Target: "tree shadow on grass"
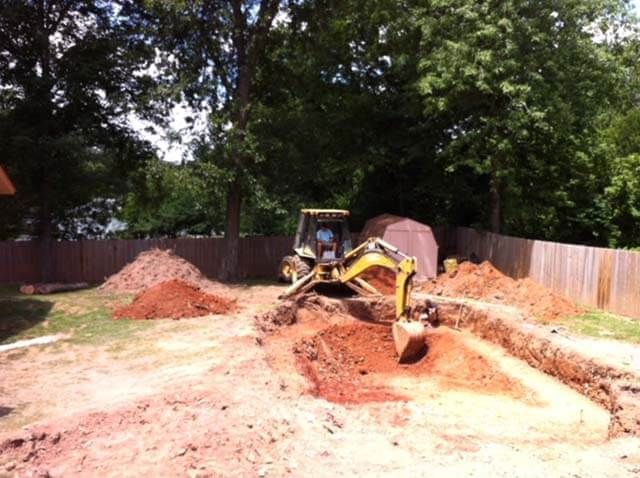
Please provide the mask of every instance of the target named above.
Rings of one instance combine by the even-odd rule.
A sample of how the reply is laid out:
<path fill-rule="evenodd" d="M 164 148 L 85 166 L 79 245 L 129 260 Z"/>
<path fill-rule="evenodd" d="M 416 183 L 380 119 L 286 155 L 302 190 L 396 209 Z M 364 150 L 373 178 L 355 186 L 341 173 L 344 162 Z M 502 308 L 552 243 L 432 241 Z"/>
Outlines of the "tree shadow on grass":
<path fill-rule="evenodd" d="M 27 298 L 13 297 L 0 299 L 0 344 L 28 329 L 46 320 L 54 304 L 50 301 Z"/>

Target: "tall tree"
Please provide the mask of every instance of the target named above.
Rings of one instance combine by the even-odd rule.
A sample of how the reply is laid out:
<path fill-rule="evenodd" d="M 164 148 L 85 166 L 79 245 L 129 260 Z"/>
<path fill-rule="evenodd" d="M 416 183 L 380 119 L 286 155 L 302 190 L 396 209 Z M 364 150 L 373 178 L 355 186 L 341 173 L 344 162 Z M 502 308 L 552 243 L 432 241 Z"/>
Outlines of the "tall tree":
<path fill-rule="evenodd" d="M 589 147 L 599 116 L 615 99 L 622 71 L 615 58 L 609 38 L 615 43 L 625 24 L 625 2 L 594 0 L 575 2 L 509 0 L 505 1 L 437 0 L 415 10 L 423 36 L 420 68 L 422 76 L 420 82 L 427 118 L 447 118 L 447 138 L 440 147 L 449 168 L 467 167 L 489 180 L 489 222 L 492 230 L 498 232 L 507 224 L 507 229 L 522 229 L 526 221 L 539 231 L 537 235 L 553 235 L 556 229 L 565 226 L 557 211 L 573 209 L 572 195 L 582 173 L 589 166 L 584 160 L 590 157 Z"/>
<path fill-rule="evenodd" d="M 164 54 L 167 77 L 173 80 L 177 98 L 188 100 L 193 106 L 209 110 L 211 118 L 209 136 L 205 141 L 211 150 L 209 157 L 216 160 L 228 173 L 226 179 L 228 186 L 226 197 L 225 241 L 226 250 L 222 276 L 228 279 L 238 278 L 239 242 L 243 198 L 247 185 L 247 171 L 257 156 L 247 129 L 254 106 L 254 86 L 260 60 L 269 48 L 269 37 L 277 14 L 284 3 L 279 0 L 221 0 L 159 1 L 150 3 L 156 20 L 152 30 L 159 48 Z"/>
<path fill-rule="evenodd" d="M 606 227 L 608 245 L 612 247 L 640 247 L 640 107 L 635 107 L 629 111 L 614 118 L 603 131 L 601 145 L 607 169 L 605 174 L 606 184 L 602 196 L 598 202 Z"/>
<path fill-rule="evenodd" d="M 360 227 L 366 218 L 385 212 L 409 215 L 430 223 L 470 223 L 483 214 L 478 206 L 481 186 L 476 187 L 466 178 L 472 176 L 462 168 L 448 172 L 438 159 L 448 123 L 445 116 L 425 118 L 421 97 L 417 85 L 421 30 L 411 19 L 416 2 L 401 2 L 394 0 L 322 0 L 301 2 L 290 9 L 290 21 L 273 36 L 273 47 L 263 64 L 256 88 L 258 98 L 256 113 L 260 120 L 251 122 L 250 128 L 263 155 L 275 159 L 262 176 L 291 216 L 300 205 L 346 207 L 352 209 L 354 227 Z"/>
<path fill-rule="evenodd" d="M 127 195 L 119 218 L 128 226 L 123 234 L 129 237 L 143 238 L 154 237 L 173 237 L 181 235 L 205 235 L 218 234 L 223 230 L 224 215 L 220 207 L 224 202 L 225 191 L 221 179 L 222 172 L 216 169 L 214 164 L 195 161 L 180 165 L 158 160 L 147 162 L 144 169 L 134 176 L 131 190 Z"/>

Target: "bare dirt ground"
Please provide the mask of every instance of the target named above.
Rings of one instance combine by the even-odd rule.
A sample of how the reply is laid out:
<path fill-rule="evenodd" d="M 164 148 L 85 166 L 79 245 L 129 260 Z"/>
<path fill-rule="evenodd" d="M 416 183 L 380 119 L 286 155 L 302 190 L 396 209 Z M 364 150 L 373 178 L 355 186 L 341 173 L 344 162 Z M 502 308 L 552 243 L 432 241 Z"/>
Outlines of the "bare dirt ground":
<path fill-rule="evenodd" d="M 419 363 L 402 367 L 395 364 L 387 348 L 386 326 L 361 322 L 345 314 L 302 309 L 297 311 L 294 324 L 276 327 L 266 334 L 257 328 L 254 317 L 276 306 L 280 286 L 234 287 L 240 308 L 232 314 L 163 322 L 118 349 L 66 343 L 0 354 L 0 472 L 12 476 L 401 476 L 609 477 L 640 476 L 640 439 L 630 437 L 607 439 L 610 413 L 575 391 L 468 332 L 442 327 L 433 332 L 429 352 Z"/>

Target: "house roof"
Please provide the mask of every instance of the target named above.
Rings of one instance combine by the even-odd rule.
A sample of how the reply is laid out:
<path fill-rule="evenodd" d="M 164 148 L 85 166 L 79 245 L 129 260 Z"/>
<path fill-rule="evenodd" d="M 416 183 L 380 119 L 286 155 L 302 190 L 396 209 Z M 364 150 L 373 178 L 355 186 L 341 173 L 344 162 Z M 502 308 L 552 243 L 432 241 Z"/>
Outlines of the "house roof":
<path fill-rule="evenodd" d="M 15 187 L 7 174 L 4 169 L 0 165 L 0 195 L 13 195 L 16 191 Z"/>

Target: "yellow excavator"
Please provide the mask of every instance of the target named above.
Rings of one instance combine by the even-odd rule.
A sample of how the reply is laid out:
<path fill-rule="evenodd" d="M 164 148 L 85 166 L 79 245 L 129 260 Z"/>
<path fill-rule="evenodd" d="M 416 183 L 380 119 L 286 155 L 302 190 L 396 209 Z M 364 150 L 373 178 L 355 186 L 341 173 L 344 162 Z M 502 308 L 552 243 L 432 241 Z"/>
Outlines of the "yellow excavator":
<path fill-rule="evenodd" d="M 288 297 L 311 290 L 322 284 L 341 284 L 362 295 L 380 294 L 375 288 L 360 276 L 371 267 L 381 267 L 394 271 L 396 275 L 395 300 L 395 319 L 392 329 L 395 348 L 400 362 L 408 361 L 424 353 L 426 329 L 420 321 L 414 319 L 410 304 L 412 280 L 416 272 L 417 262 L 415 257 L 408 256 L 392 245 L 376 237 L 369 238 L 353 249 L 348 224 L 349 211 L 336 209 L 302 209 L 294 242 L 294 254 L 286 256 L 282 259 L 279 269 L 279 280 L 292 283 L 280 297 Z"/>

